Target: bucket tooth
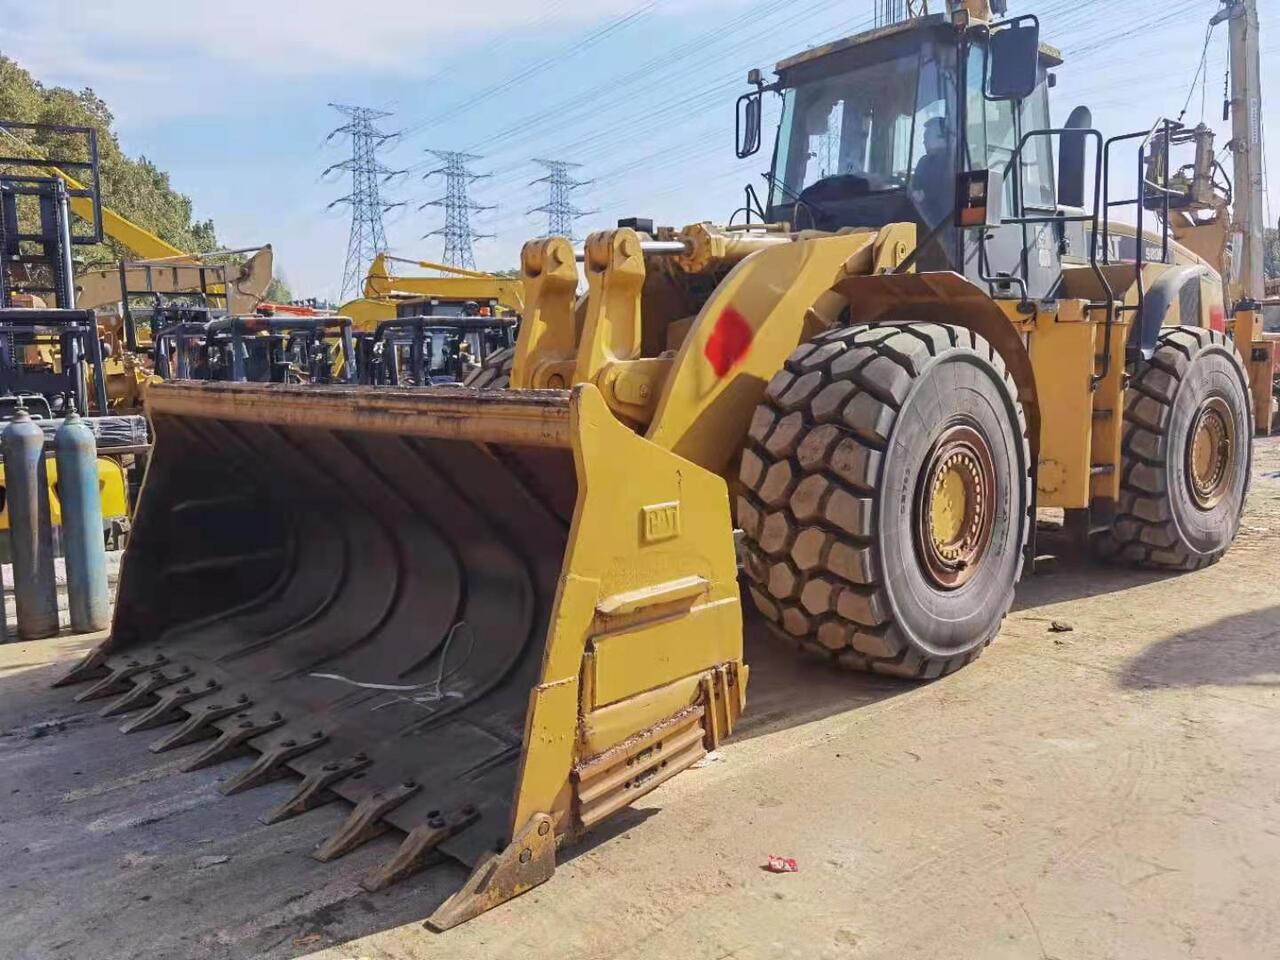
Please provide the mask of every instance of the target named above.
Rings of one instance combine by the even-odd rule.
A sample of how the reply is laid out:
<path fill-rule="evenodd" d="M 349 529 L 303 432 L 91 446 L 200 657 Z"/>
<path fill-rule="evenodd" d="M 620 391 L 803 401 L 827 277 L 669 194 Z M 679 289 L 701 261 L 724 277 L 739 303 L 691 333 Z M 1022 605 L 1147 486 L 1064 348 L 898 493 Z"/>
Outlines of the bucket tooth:
<path fill-rule="evenodd" d="M 152 705 L 158 698 L 157 691 L 186 679 L 193 673 L 189 667 L 181 666 L 173 677 L 159 670 L 151 672 L 140 680 L 134 680 L 134 687 L 115 700 L 108 704 L 100 710 L 99 715 L 103 717 L 113 717 L 146 706 Z"/>
<path fill-rule="evenodd" d="M 315 731 L 305 739 L 284 738 L 264 752 L 253 765 L 225 784 L 221 789 L 222 794 L 229 796 L 270 782 L 284 775 L 287 770 L 287 762 L 324 744 L 328 738 L 322 731 Z"/>
<path fill-rule="evenodd" d="M 430 856 L 444 841 L 477 821 L 480 815 L 479 811 L 474 805 L 468 805 L 446 815 L 437 810 L 429 813 L 427 822 L 412 829 L 393 856 L 367 875 L 361 882 L 361 887 L 370 892 L 377 892 L 417 872 L 425 867 Z"/>
<path fill-rule="evenodd" d="M 321 862 L 326 862 L 346 854 L 356 847 L 386 831 L 389 827 L 382 817 L 420 791 L 421 785 L 410 779 L 370 795 L 360 800 L 347 819 L 338 830 L 313 853 L 313 858 Z"/>
<path fill-rule="evenodd" d="M 221 732 L 214 724 L 227 717 L 246 710 L 251 704 L 247 696 L 242 695 L 232 704 L 216 703 L 207 705 L 204 710 L 194 713 L 178 728 L 150 745 L 150 751 L 158 753 L 217 735 Z"/>
<path fill-rule="evenodd" d="M 241 719 L 239 714 L 232 726 L 222 732 L 220 736 L 197 755 L 186 762 L 181 768 L 185 772 L 191 772 L 238 756 L 250 750 L 246 742 L 284 724 L 284 718 L 278 713 L 272 713 L 265 719 L 260 721 L 246 715 Z"/>
<path fill-rule="evenodd" d="M 477 865 L 462 888 L 438 907 L 426 923 L 429 928 L 438 932 L 449 929 L 521 894 L 549 879 L 555 870 L 555 832 L 551 817 L 546 814 L 535 814 L 503 851 L 493 854 Z"/>
<path fill-rule="evenodd" d="M 123 724 L 120 728 L 122 733 L 130 733 L 154 728 L 181 721 L 189 715 L 183 708 L 184 705 L 202 697 L 211 695 L 218 691 L 220 685 L 214 680 L 210 679 L 199 685 L 185 685 L 160 696 L 155 704 L 142 713 Z"/>
<path fill-rule="evenodd" d="M 152 661 L 146 663 L 136 659 L 129 659 L 122 664 L 111 669 L 109 673 L 88 688 L 82 691 L 73 698 L 77 702 L 83 702 L 108 696 L 130 689 L 130 678 L 141 672 L 158 668 L 168 661 L 158 653 Z"/>
<path fill-rule="evenodd" d="M 72 685 L 97 679 L 105 676 L 110 672 L 106 664 L 107 654 L 99 647 L 91 651 L 79 661 L 67 672 L 52 683 L 50 687 L 58 687 Z"/>
<path fill-rule="evenodd" d="M 340 781 L 368 767 L 371 762 L 365 754 L 360 753 L 348 758 L 327 761 L 314 772 L 307 775 L 291 797 L 270 813 L 261 817 L 262 823 L 273 824 L 286 820 L 337 799 L 330 787 Z"/>

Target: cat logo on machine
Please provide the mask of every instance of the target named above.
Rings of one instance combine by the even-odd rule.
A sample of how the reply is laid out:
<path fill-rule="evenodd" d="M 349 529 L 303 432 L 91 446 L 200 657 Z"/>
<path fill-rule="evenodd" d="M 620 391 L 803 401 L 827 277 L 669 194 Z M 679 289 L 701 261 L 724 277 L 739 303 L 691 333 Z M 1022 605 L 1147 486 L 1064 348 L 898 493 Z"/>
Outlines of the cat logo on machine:
<path fill-rule="evenodd" d="M 679 501 L 642 506 L 642 518 L 643 540 L 648 543 L 659 542 L 675 538 L 680 535 L 680 508 Z"/>

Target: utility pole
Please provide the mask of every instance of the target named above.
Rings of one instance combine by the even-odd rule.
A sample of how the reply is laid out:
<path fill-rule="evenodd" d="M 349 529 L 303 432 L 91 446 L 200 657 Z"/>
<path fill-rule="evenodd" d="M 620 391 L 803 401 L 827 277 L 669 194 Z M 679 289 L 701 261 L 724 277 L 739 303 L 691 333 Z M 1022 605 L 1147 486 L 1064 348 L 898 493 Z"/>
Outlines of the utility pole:
<path fill-rule="evenodd" d="M 582 211 L 572 204 L 571 195 L 573 190 L 586 185 L 593 181 L 573 179 L 569 171 L 582 165 L 564 161 L 537 159 L 533 161 L 549 169 L 546 176 L 533 181 L 530 185 L 548 183 L 548 201 L 545 205 L 528 210 L 528 214 L 546 213 L 548 217 L 548 236 L 561 236 L 573 240 L 573 221 L 598 211 Z"/>
<path fill-rule="evenodd" d="M 1257 0 L 1221 0 L 1223 5 L 1211 23 L 1229 23 L 1231 97 L 1229 104 L 1232 126 L 1231 148 L 1233 156 L 1234 204 L 1233 216 L 1234 262 L 1242 295 L 1250 300 L 1264 297 L 1264 200 L 1259 23 Z"/>
<path fill-rule="evenodd" d="M 473 232 L 470 221 L 470 213 L 495 208 L 491 205 L 487 206 L 472 201 L 469 196 L 470 183 L 491 175 L 471 173 L 467 164 L 481 157 L 463 152 L 427 150 L 443 162 L 442 166 L 425 174 L 423 179 L 438 175 L 445 176 L 446 196 L 423 204 L 419 209 L 429 206 L 442 206 L 445 210 L 445 224 L 443 228 L 431 231 L 424 236 L 442 235 L 445 240 L 443 263 L 474 271 L 473 241 L 493 235 Z"/>
<path fill-rule="evenodd" d="M 382 199 L 380 187 L 382 181 L 400 172 L 389 169 L 377 159 L 377 152 L 385 143 L 396 135 L 383 132 L 374 125 L 374 121 L 392 115 L 387 112 L 365 107 L 331 103 L 332 107 L 348 118 L 348 122 L 330 133 L 325 142 L 339 135 L 350 136 L 352 150 L 351 157 L 326 169 L 322 177 L 334 170 L 350 171 L 352 178 L 351 193 L 328 204 L 329 208 L 345 203 L 351 205 L 352 215 L 347 254 L 343 275 L 340 299 L 345 300 L 350 293 L 358 293 L 368 266 L 377 254 L 387 249 L 383 220 L 383 212 L 401 203 L 387 203 Z"/>

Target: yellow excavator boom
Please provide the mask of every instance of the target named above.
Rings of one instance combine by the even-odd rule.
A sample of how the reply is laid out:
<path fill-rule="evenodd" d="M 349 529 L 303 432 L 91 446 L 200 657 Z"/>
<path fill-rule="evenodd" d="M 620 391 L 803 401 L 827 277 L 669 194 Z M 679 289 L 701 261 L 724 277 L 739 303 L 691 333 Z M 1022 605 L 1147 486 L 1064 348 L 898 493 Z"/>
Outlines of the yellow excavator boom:
<path fill-rule="evenodd" d="M 105 235 L 125 246 L 141 259 L 166 262 L 173 264 L 198 262 L 203 255 L 185 252 L 105 206 L 101 206 L 102 230 Z M 272 278 L 273 254 L 269 244 L 260 248 L 238 269 L 229 309 L 234 313 L 250 313 L 263 298 Z M 94 309 L 118 301 L 120 297 L 119 273 L 115 267 L 83 271 L 76 279 L 77 306 L 82 309 Z M 90 223 L 96 222 L 94 206 L 90 198 L 72 195 L 68 201 L 73 213 Z M 84 185 L 54 165 L 39 168 L 60 179 L 72 190 L 84 190 Z M 160 292 L 174 292 L 184 289 L 174 270 L 168 276 L 168 281 L 155 284 Z M 209 291 L 214 296 L 225 296 L 222 284 L 214 284 Z"/>
<path fill-rule="evenodd" d="M 181 258 L 190 258 L 194 256 L 183 251 L 147 230 L 133 223 L 103 205 L 102 210 L 102 227 L 105 234 L 124 245 L 141 257 L 152 259 L 176 257 Z M 75 214 L 90 223 L 94 223 L 94 206 L 90 198 L 72 195 L 69 199 L 69 206 Z M 84 186 L 69 175 L 55 167 L 47 167 L 49 172 L 63 181 L 72 190 L 83 190 Z"/>

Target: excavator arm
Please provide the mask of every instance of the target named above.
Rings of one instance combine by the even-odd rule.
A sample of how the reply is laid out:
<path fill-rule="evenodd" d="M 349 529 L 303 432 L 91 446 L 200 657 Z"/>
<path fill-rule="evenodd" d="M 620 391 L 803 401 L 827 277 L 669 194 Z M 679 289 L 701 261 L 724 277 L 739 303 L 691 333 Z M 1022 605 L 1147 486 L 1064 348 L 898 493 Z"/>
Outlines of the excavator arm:
<path fill-rule="evenodd" d="M 101 211 L 103 233 L 126 247 L 141 259 L 168 262 L 172 264 L 199 262 L 200 255 L 185 252 L 103 205 Z M 251 313 L 263 298 L 272 278 L 273 255 L 271 245 L 264 245 L 242 264 L 232 284 L 233 289 L 228 307 L 232 313 Z M 120 300 L 120 277 L 118 269 L 113 267 L 85 271 L 76 278 L 77 306 L 82 309 L 94 309 Z M 68 201 L 73 213 L 90 223 L 95 223 L 95 208 L 91 198 L 72 195 Z M 83 191 L 84 185 L 54 165 L 40 169 L 63 181 L 70 190 Z M 172 281 L 167 287 L 161 281 L 159 292 L 180 292 L 183 288 L 177 271 L 156 274 L 171 277 Z M 213 296 L 225 296 L 221 283 L 209 288 Z"/>
<path fill-rule="evenodd" d="M 191 259 L 192 255 L 188 254 L 104 206 L 101 210 L 103 233 L 124 245 L 141 257 L 151 259 L 176 257 Z M 89 223 L 95 223 L 94 203 L 89 197 L 72 195 L 68 200 L 71 211 Z M 86 189 L 84 185 L 57 167 L 53 166 L 38 167 L 42 172 L 59 179 L 71 190 L 82 191 Z"/>
<path fill-rule="evenodd" d="M 523 284 L 520 278 L 507 278 L 423 260 L 408 260 L 388 255 L 384 252 L 377 255 L 370 265 L 364 285 L 364 296 L 369 299 L 390 299 L 413 296 L 436 296 L 443 300 L 495 300 L 503 307 L 514 312 L 522 311 L 524 304 Z M 409 277 L 392 275 L 388 265 L 389 261 L 408 263 L 423 269 L 440 271 L 451 276 L 429 276 Z"/>

